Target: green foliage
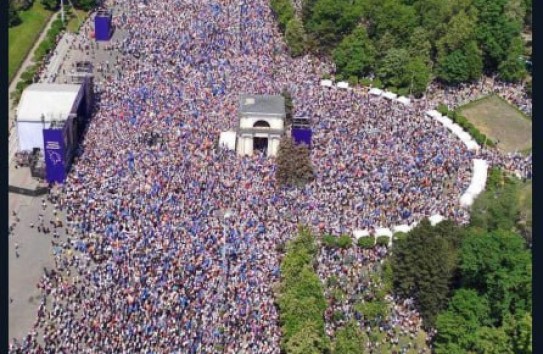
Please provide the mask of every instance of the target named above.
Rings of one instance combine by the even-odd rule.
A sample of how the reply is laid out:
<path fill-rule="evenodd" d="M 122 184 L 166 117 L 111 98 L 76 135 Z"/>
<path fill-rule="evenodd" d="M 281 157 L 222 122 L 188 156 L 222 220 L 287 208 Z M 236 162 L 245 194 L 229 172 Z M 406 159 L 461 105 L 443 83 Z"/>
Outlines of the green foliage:
<path fill-rule="evenodd" d="M 359 327 L 355 321 L 349 321 L 345 326 L 341 328 L 336 332 L 335 339 L 333 345 L 333 349 L 332 353 L 337 354 L 360 354 L 365 352 L 365 347 L 368 340 L 367 336 Z"/>
<path fill-rule="evenodd" d="M 522 40 L 519 35 L 518 37 L 513 39 L 509 50 L 507 54 L 506 59 L 499 64 L 498 71 L 501 78 L 506 81 L 513 82 L 517 82 L 522 80 L 527 74 L 526 68 L 524 60 L 522 56 L 523 52 L 523 44 Z"/>
<path fill-rule="evenodd" d="M 487 327 L 480 327 L 475 333 L 476 338 L 474 346 L 474 350 L 478 353 L 490 353 L 511 354 L 515 353 L 512 346 L 511 339 L 506 333 L 503 328 Z"/>
<path fill-rule="evenodd" d="M 488 298 L 491 309 L 491 316 L 499 325 L 508 313 L 513 314 L 531 312 L 532 304 L 531 300 L 532 296 L 531 279 L 532 275 L 531 254 L 527 248 L 524 239 L 515 233 L 499 230 L 488 233 L 473 229 L 462 245 L 460 256 L 460 267 L 463 286 L 480 290 Z"/>
<path fill-rule="evenodd" d="M 339 248 L 346 249 L 351 247 L 353 243 L 353 242 L 352 238 L 348 235 L 342 235 L 338 238 L 337 239 L 337 245 Z"/>
<path fill-rule="evenodd" d="M 270 5 L 271 8 L 277 17 L 279 24 L 279 26 L 282 31 L 286 30 L 288 22 L 292 20 L 295 16 L 295 12 L 291 2 L 288 0 L 271 0 Z"/>
<path fill-rule="evenodd" d="M 325 247 L 330 248 L 335 248 L 337 244 L 336 237 L 332 235 L 328 234 L 326 235 L 324 235 L 322 240 Z"/>
<path fill-rule="evenodd" d="M 409 60 L 406 65 L 405 72 L 406 77 L 404 77 L 403 84 L 403 88 L 409 87 L 409 91 L 415 95 L 419 96 L 424 93 L 428 84 L 429 84 L 431 75 L 430 70 L 426 63 L 427 59 L 419 56 L 415 56 Z M 406 93 L 399 93 L 404 95 Z"/>
<path fill-rule="evenodd" d="M 325 52 L 329 52 L 335 44 L 339 43 L 344 36 L 352 31 L 355 27 L 360 18 L 362 10 L 359 0 L 355 1 L 351 0 L 316 0 L 314 5 L 311 10 L 310 16 L 304 24 L 309 34 L 316 42 L 319 48 Z"/>
<path fill-rule="evenodd" d="M 347 77 L 355 77 L 360 78 L 368 74 L 375 64 L 375 49 L 371 41 L 368 36 L 364 27 L 360 26 L 355 29 L 352 33 L 343 39 L 333 52 L 333 56 L 338 72 Z"/>
<path fill-rule="evenodd" d="M 453 277 L 457 267 L 457 252 L 462 235 L 459 229 L 454 223 L 447 221 L 442 222 L 435 227 L 430 226 L 429 220 L 425 220 L 408 233 L 406 238 L 400 242 L 393 242 L 391 264 L 393 271 L 393 284 L 395 292 L 402 297 L 415 299 L 424 322 L 425 326 L 430 327 L 434 325 L 437 314 L 446 306 L 449 293 L 451 289 Z"/>
<path fill-rule="evenodd" d="M 447 116 L 449 112 L 447 105 L 440 103 L 438 105 L 436 110 L 440 113 L 445 116 Z"/>
<path fill-rule="evenodd" d="M 383 299 L 377 299 L 379 300 L 366 301 L 359 304 L 355 305 L 355 310 L 362 314 L 363 314 L 365 320 L 376 323 L 386 318 L 390 310 L 388 305 Z"/>
<path fill-rule="evenodd" d="M 51 11 L 55 11 L 59 8 L 60 2 L 59 0 L 41 0 L 42 5 L 43 3 L 44 8 Z"/>
<path fill-rule="evenodd" d="M 360 247 L 366 249 L 370 249 L 374 247 L 375 245 L 375 237 L 371 236 L 367 236 L 369 237 L 362 237 L 358 239 L 357 244 Z"/>
<path fill-rule="evenodd" d="M 72 2 L 74 7 L 81 10 L 88 11 L 92 10 L 97 4 L 97 0 L 73 0 Z"/>
<path fill-rule="evenodd" d="M 277 157 L 277 166 L 276 179 L 279 184 L 283 186 L 296 186 L 300 187 L 314 179 L 313 166 L 310 159 L 308 147 L 305 144 L 295 145 L 291 137 L 285 136 L 281 140 Z"/>
<path fill-rule="evenodd" d="M 302 24 L 298 18 L 294 17 L 287 23 L 285 33 L 285 39 L 288 46 L 290 52 L 293 57 L 296 57 L 304 54 L 305 50 L 306 35 Z"/>
<path fill-rule="evenodd" d="M 518 183 L 503 183 L 503 177 L 500 177 L 500 186 L 493 185 L 486 191 L 481 194 L 475 201 L 472 207 L 471 214 L 471 225 L 489 231 L 500 229 L 507 230 L 514 230 L 519 216 L 519 204 L 518 199 L 519 187 Z M 492 178 L 496 179 L 498 178 L 495 174 Z"/>
<path fill-rule="evenodd" d="M 283 336 L 282 349 L 290 353 L 321 353 L 328 348 L 329 344 L 324 332 L 324 313 L 326 306 L 323 287 L 317 275 L 312 267 L 312 263 L 317 250 L 317 246 L 314 237 L 307 228 L 300 228 L 298 236 L 287 244 L 287 252 L 281 264 L 281 271 L 282 277 L 278 301 L 280 312 L 280 320 Z"/>
<path fill-rule="evenodd" d="M 15 26 L 21 23 L 22 22 L 18 12 L 15 6 L 13 1 L 9 0 L 8 17 L 8 26 L 11 27 Z"/>
<path fill-rule="evenodd" d="M 376 241 L 377 245 L 386 246 L 388 246 L 390 238 L 387 236 L 379 236 L 381 237 L 377 237 Z"/>
<path fill-rule="evenodd" d="M 401 49 L 393 48 L 388 50 L 385 56 L 382 61 L 381 61 L 377 70 L 377 75 L 387 87 L 389 86 L 398 87 L 403 85 L 406 72 L 406 59 L 409 55 L 407 49 Z"/>
<path fill-rule="evenodd" d="M 293 111 L 293 101 L 291 93 L 286 89 L 288 88 L 284 88 L 281 93 L 285 100 L 286 121 L 287 126 L 288 125 L 292 123 Z"/>

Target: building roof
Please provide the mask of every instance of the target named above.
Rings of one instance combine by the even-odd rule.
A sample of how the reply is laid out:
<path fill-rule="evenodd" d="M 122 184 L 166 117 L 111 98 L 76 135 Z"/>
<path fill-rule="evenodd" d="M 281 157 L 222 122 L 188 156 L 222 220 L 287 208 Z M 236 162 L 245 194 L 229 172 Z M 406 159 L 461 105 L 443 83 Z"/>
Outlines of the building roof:
<path fill-rule="evenodd" d="M 283 117 L 286 115 L 285 106 L 285 101 L 283 96 L 279 95 L 250 95 L 242 94 L 240 97 L 240 114 L 243 115 L 253 113 L 275 115 Z"/>
<path fill-rule="evenodd" d="M 24 90 L 17 111 L 17 121 L 36 122 L 42 122 L 42 115 L 45 122 L 66 120 L 72 111 L 74 104 L 80 97 L 79 95 L 82 94 L 82 85 L 70 84 L 52 84 L 38 83 L 31 85 Z"/>

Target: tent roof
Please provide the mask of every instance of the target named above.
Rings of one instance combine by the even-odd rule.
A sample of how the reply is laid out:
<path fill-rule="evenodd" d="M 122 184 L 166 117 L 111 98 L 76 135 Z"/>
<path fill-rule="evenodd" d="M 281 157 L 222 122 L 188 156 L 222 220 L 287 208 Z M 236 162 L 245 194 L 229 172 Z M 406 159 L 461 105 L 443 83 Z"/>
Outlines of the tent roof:
<path fill-rule="evenodd" d="M 29 86 L 23 93 L 17 111 L 17 121 L 40 122 L 43 115 L 45 121 L 49 122 L 54 120 L 59 121 L 66 120 L 70 114 L 79 93 L 83 85 L 67 84 L 53 84 L 37 83 Z"/>

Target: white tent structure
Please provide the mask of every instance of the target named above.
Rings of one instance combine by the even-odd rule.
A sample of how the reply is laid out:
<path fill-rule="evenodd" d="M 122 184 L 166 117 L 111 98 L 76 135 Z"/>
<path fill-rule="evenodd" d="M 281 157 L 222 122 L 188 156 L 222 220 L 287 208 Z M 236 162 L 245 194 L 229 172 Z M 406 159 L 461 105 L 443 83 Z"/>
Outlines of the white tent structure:
<path fill-rule="evenodd" d="M 83 97 L 84 93 L 83 85 L 67 84 L 50 84 L 38 83 L 29 86 L 23 93 L 17 110 L 16 117 L 17 132 L 20 151 L 36 148 L 44 149 L 43 134 L 43 129 L 49 129 L 54 122 L 63 122 L 67 121 L 70 115 L 77 113 L 77 109 Z"/>
<path fill-rule="evenodd" d="M 320 85 L 326 87 L 332 87 L 333 84 L 331 80 L 325 79 L 327 80 L 321 80 Z"/>
<path fill-rule="evenodd" d="M 392 231 L 395 233 L 401 232 L 406 233 L 408 233 L 412 228 L 412 227 L 406 224 L 401 224 L 403 225 L 397 225 L 392 227 Z"/>
<path fill-rule="evenodd" d="M 235 151 L 236 147 L 236 132 L 234 131 L 227 131 L 225 132 L 221 132 L 219 140 L 219 146 L 226 149 Z"/>
<path fill-rule="evenodd" d="M 411 104 L 411 100 L 404 96 L 401 96 L 397 98 L 397 101 L 402 104 L 408 106 Z"/>
<path fill-rule="evenodd" d="M 429 218 L 430 224 L 433 226 L 437 225 L 445 219 L 442 215 L 438 214 L 435 214 L 430 217 Z"/>
<path fill-rule="evenodd" d="M 372 88 L 369 90 L 369 94 L 372 95 L 376 96 L 380 96 L 384 93 L 383 92 L 381 89 L 376 88 Z"/>
<path fill-rule="evenodd" d="M 385 236 L 392 237 L 393 233 L 392 232 L 389 228 L 378 228 L 375 230 L 375 234 L 377 237 L 381 236 Z"/>
<path fill-rule="evenodd" d="M 354 230 L 353 233 L 353 235 L 357 240 L 362 237 L 366 237 L 370 236 L 370 234 L 368 230 Z"/>
<path fill-rule="evenodd" d="M 395 94 L 391 92 L 386 91 L 382 96 L 387 99 L 392 100 L 393 100 L 397 98 L 397 94 Z"/>
<path fill-rule="evenodd" d="M 341 81 L 342 82 L 338 82 L 336 86 L 339 88 L 345 89 L 349 88 L 349 84 L 347 82 Z"/>
<path fill-rule="evenodd" d="M 487 161 L 479 159 L 473 159 L 473 171 L 471 183 L 465 193 L 461 196 L 460 201 L 460 205 L 463 207 L 468 207 L 472 205 L 475 199 L 484 189 L 486 185 L 487 176 L 488 172 L 488 165 Z"/>

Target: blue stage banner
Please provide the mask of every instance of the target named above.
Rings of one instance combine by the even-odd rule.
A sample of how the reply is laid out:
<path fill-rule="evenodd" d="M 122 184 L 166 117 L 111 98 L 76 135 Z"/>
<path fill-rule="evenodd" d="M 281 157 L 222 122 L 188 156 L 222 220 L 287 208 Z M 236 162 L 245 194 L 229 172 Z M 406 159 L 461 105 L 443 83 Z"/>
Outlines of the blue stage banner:
<path fill-rule="evenodd" d="M 46 179 L 49 184 L 55 182 L 60 183 L 64 183 L 66 176 L 66 148 L 64 140 L 64 133 L 62 129 L 43 129 L 44 145 L 44 150 L 46 169 Z"/>
<path fill-rule="evenodd" d="M 298 145 L 303 143 L 311 147 L 312 137 L 312 133 L 311 129 L 305 129 L 293 128 L 292 131 L 292 136 L 294 140 L 294 142 Z"/>

